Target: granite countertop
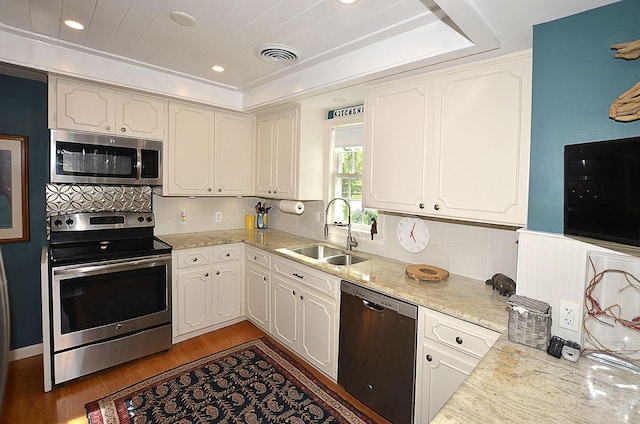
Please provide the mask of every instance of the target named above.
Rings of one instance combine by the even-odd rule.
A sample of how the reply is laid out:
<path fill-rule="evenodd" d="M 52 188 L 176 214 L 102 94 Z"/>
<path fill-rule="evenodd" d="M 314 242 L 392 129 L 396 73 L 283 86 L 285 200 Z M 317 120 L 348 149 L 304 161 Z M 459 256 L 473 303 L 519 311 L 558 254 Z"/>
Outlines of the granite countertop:
<path fill-rule="evenodd" d="M 431 422 L 433 424 L 458 423 L 640 423 L 640 376 L 582 356 L 577 363 L 552 357 L 544 351 L 509 341 L 505 332 L 498 340 L 484 358 Z"/>
<path fill-rule="evenodd" d="M 481 281 L 451 274 L 447 280 L 440 282 L 418 282 L 404 275 L 406 263 L 357 251 L 352 253 L 371 259 L 348 267 L 330 265 L 293 253 L 288 249 L 324 243 L 275 230 L 246 230 L 242 229 L 157 236 L 177 249 L 182 249 L 241 242 L 304 264 L 375 290 L 470 322 L 503 334 L 431 423 L 483 423 L 530 422 L 543 423 L 558 422 L 581 423 L 640 422 L 640 388 L 637 375 L 583 357 L 576 363 L 551 357 L 544 351 L 509 341 L 506 332 L 508 324 L 508 306 L 506 300 Z"/>
<path fill-rule="evenodd" d="M 441 312 L 498 332 L 506 331 L 508 320 L 508 306 L 505 298 L 481 281 L 452 274 L 446 280 L 438 282 L 417 281 L 404 275 L 407 263 L 357 251 L 352 254 L 368 258 L 369 260 L 348 266 L 331 265 L 293 252 L 290 249 L 317 244 L 329 244 L 272 229 L 260 230 L 247 230 L 241 229 L 165 235 L 157 236 L 175 249 L 184 249 L 239 242 L 243 242 L 247 244 L 353 282 L 382 293 Z"/>

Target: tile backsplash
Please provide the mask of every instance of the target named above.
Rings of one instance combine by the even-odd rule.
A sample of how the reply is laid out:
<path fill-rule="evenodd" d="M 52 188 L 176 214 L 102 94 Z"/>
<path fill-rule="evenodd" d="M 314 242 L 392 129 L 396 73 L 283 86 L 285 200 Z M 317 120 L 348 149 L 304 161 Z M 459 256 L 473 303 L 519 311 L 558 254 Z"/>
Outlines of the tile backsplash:
<path fill-rule="evenodd" d="M 152 212 L 152 188 L 148 186 L 117 186 L 95 185 L 55 184 L 46 184 L 46 204 L 47 234 L 49 230 L 49 216 L 67 213 L 113 211 L 146 212 Z"/>

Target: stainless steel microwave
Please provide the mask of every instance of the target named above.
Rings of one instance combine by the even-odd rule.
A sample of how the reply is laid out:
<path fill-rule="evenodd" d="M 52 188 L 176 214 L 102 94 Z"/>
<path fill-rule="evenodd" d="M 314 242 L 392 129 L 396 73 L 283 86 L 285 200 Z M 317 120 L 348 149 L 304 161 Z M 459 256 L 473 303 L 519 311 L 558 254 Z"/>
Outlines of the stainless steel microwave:
<path fill-rule="evenodd" d="M 155 141 L 76 132 L 60 130 L 50 130 L 50 183 L 124 185 L 162 185 L 162 141 Z"/>

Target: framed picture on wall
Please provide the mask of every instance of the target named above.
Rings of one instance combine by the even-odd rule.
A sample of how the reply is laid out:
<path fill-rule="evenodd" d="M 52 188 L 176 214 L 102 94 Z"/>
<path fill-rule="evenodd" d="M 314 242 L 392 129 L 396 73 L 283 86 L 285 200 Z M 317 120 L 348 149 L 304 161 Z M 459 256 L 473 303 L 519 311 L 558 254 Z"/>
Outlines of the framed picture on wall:
<path fill-rule="evenodd" d="M 23 242 L 29 240 L 28 182 L 27 159 L 27 144 L 28 138 L 24 136 L 6 135 L 0 135 L 0 243 L 13 242 Z"/>

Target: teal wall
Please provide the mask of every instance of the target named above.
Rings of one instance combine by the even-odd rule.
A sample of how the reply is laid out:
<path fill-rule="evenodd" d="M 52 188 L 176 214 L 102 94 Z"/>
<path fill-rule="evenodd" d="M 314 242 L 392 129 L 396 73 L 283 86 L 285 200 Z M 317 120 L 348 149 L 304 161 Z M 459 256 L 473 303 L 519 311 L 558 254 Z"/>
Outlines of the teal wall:
<path fill-rule="evenodd" d="M 10 327 L 11 349 L 42 343 L 40 274 L 39 269 L 41 248 L 47 244 L 46 238 L 45 185 L 48 180 L 48 140 L 47 117 L 47 86 L 45 82 L 0 75 L 0 134 L 28 136 L 29 207 L 30 241 L 17 243 L 3 243 L 1 247 L 5 265 L 8 283 L 11 329 Z"/>
<path fill-rule="evenodd" d="M 614 59 L 615 50 L 610 49 L 610 45 L 640 39 L 640 0 L 626 0 L 618 3 L 534 27 L 533 50 L 533 88 L 530 181 L 528 228 L 532 230 L 556 233 L 563 233 L 563 146 L 569 144 L 628 137 L 640 135 L 640 121 L 621 123 L 608 118 L 609 107 L 618 96 L 640 81 L 640 59 L 632 60 Z"/>

